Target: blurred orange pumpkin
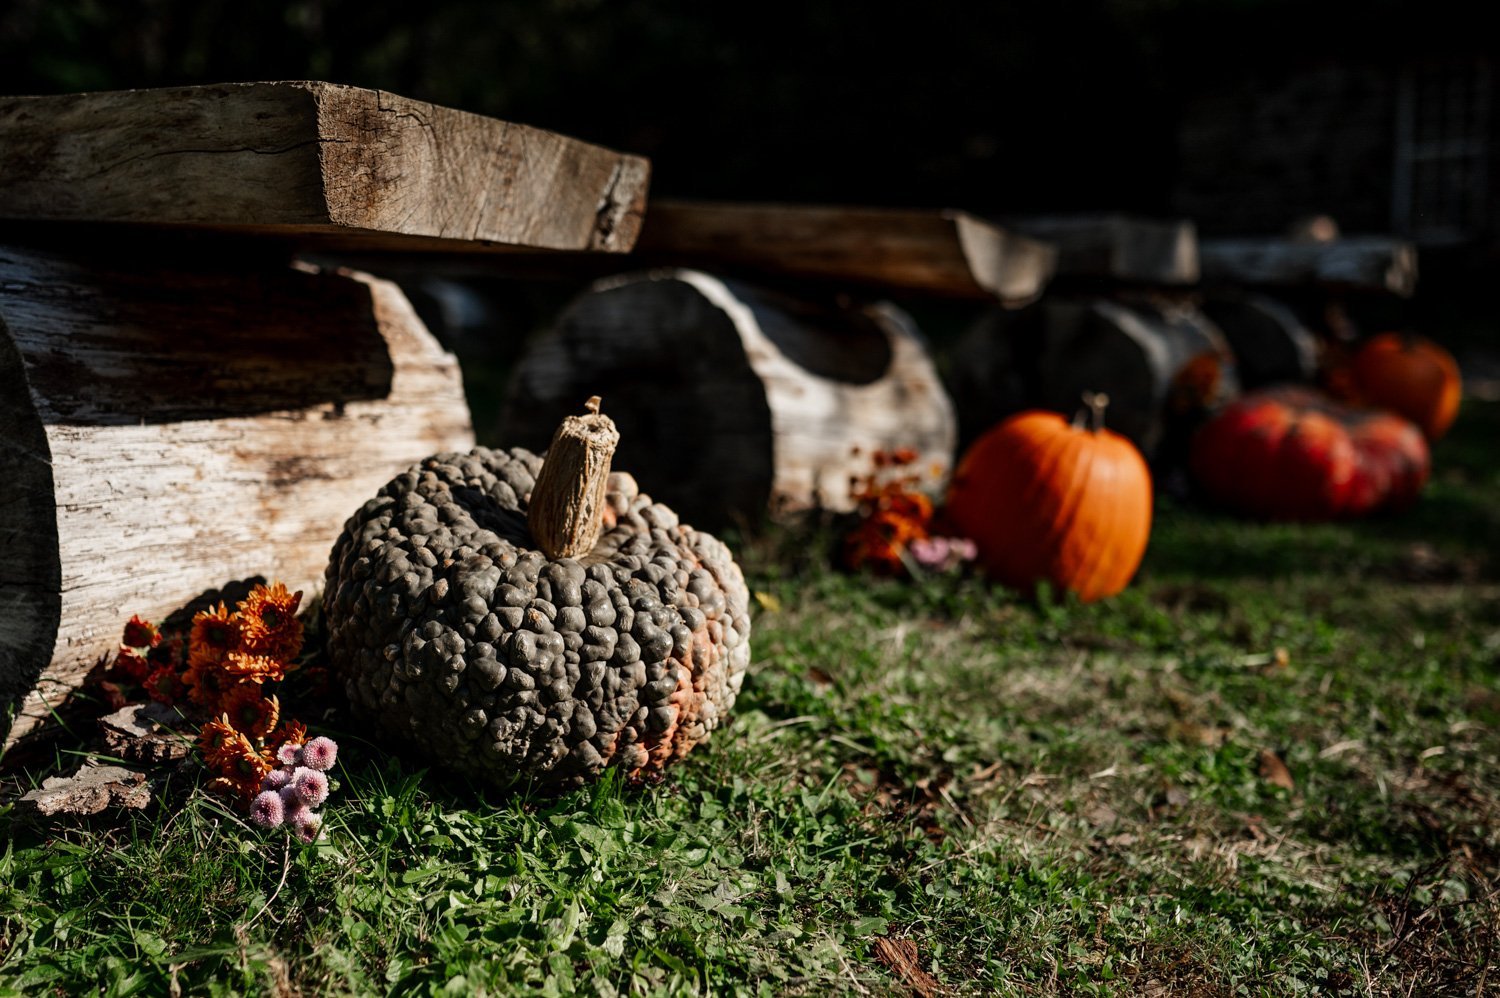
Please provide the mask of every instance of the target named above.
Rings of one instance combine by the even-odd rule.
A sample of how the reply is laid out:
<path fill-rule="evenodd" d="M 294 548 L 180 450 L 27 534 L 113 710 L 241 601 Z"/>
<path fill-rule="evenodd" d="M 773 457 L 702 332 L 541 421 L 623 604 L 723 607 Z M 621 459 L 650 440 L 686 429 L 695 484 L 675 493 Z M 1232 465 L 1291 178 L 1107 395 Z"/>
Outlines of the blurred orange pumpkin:
<path fill-rule="evenodd" d="M 1138 450 L 1125 438 L 1103 427 L 1106 395 L 1085 395 L 1088 406 L 1071 424 L 1056 412 L 1032 411 L 1020 413 L 995 426 L 973 443 L 958 465 L 948 495 L 947 516 L 957 530 L 976 543 L 979 563 L 994 580 L 1024 590 L 1043 580 L 1077 593 L 1086 603 L 1121 592 L 1138 569 L 1148 541 L 1152 516 L 1152 485 L 1147 465 Z"/>
<path fill-rule="evenodd" d="M 1451 425 L 1458 411 L 1461 393 L 1460 373 L 1455 360 L 1447 350 L 1432 341 L 1414 335 L 1390 332 L 1372 337 L 1360 347 L 1353 360 L 1353 376 L 1358 394 L 1366 403 L 1395 412 L 1416 423 L 1430 442 L 1440 439 Z"/>

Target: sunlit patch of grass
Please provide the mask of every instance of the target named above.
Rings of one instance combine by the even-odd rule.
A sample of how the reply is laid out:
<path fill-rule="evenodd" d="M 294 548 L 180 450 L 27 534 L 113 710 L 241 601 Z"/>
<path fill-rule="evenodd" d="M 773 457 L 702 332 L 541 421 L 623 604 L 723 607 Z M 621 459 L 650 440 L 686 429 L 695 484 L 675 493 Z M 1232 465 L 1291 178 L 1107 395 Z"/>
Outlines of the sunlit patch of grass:
<path fill-rule="evenodd" d="M 328 812 L 329 841 L 308 849 L 247 826 L 181 776 L 157 809 L 108 827 L 32 829 L 0 813 L 0 984 L 22 993 L 674 994 L 901 993 L 903 985 L 872 957 L 877 935 L 914 938 L 924 966 L 957 994 L 1472 991 L 1495 947 L 1500 914 L 1500 589 L 1492 547 L 1500 485 L 1459 426 L 1454 476 L 1406 519 L 1358 524 L 1265 527 L 1163 502 L 1143 577 L 1118 599 L 1086 606 L 1069 599 L 1024 600 L 968 578 L 910 584 L 837 574 L 824 567 L 828 539 L 804 534 L 762 538 L 741 551 L 754 588 L 767 597 L 755 620 L 755 663 L 732 723 L 655 788 L 634 791 L 611 781 L 560 796 L 488 794 L 395 758 L 341 731 L 341 791 Z M 1265 753 L 1285 764 L 1292 788 L 1267 778 Z M 1495 412 L 1485 409 L 1468 426 L 1491 429 Z"/>

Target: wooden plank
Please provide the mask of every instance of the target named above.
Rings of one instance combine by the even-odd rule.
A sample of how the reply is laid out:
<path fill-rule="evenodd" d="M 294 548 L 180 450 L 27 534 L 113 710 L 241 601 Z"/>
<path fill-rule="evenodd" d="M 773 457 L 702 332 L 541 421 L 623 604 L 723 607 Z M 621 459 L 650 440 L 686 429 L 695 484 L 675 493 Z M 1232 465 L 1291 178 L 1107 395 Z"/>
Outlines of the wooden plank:
<path fill-rule="evenodd" d="M 1007 220 L 1012 229 L 1053 244 L 1058 249 L 1057 276 L 1167 286 L 1194 285 L 1200 277 L 1196 228 L 1190 220 L 1163 220 L 1113 213 L 1058 216 L 1028 216 Z"/>
<path fill-rule="evenodd" d="M 1200 259 L 1204 282 L 1264 286 L 1316 286 L 1390 293 L 1408 298 L 1414 292 L 1417 278 L 1417 251 L 1412 243 L 1392 237 L 1366 236 L 1320 241 L 1300 241 L 1272 237 L 1204 240 L 1200 245 Z"/>
<path fill-rule="evenodd" d="M 524 247 L 529 249 L 626 252 L 640 231 L 649 174 L 649 162 L 545 131 L 366 89 L 316 82 L 266 82 L 53 96 L 0 98 L 0 218 L 206 226 L 264 233 L 334 247 L 428 249 Z"/>
<path fill-rule="evenodd" d="M 1053 272 L 1056 255 L 1049 245 L 1004 229 L 960 211 L 770 204 L 751 204 L 653 200 L 636 251 L 655 262 L 797 279 L 842 283 L 961 298 L 996 298 L 1017 305 L 1038 297 Z"/>
<path fill-rule="evenodd" d="M 314 592 L 341 524 L 385 481 L 430 453 L 472 447 L 473 439 L 457 362 L 437 344 L 395 285 L 353 274 L 151 256 L 100 260 L 0 245 L 0 551 L 0 735 L 10 707 L 20 708 L 10 739 L 30 729 L 72 690 L 96 658 L 118 646 L 121 625 L 135 612 L 157 620 L 210 589 L 257 574 Z"/>

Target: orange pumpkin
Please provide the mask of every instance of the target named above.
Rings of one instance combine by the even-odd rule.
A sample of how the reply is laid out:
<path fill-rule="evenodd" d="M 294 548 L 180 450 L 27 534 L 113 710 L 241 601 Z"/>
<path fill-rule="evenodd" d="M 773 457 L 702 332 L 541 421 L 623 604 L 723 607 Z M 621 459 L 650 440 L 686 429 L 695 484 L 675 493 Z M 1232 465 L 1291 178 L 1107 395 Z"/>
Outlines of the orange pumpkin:
<path fill-rule="evenodd" d="M 1027 411 L 1008 418 L 975 441 L 960 461 L 948 494 L 947 516 L 958 531 L 975 541 L 979 563 L 992 578 L 1013 588 L 1028 589 L 1042 580 L 1077 593 L 1085 602 L 1111 596 L 1123 589 L 1137 571 L 1149 538 L 1152 515 L 1152 488 L 1149 470 L 1139 451 L 1127 439 L 1102 426 L 1107 396 L 1085 395 L 1090 412 L 1080 414 L 1071 424 L 1055 412 Z"/>
<path fill-rule="evenodd" d="M 1435 343 L 1419 336 L 1390 332 L 1375 336 L 1362 345 L 1353 360 L 1353 375 L 1357 391 L 1365 402 L 1397 413 L 1417 424 L 1429 441 L 1435 441 L 1444 435 L 1454 420 L 1460 404 L 1461 381 L 1457 364 L 1449 352 Z"/>

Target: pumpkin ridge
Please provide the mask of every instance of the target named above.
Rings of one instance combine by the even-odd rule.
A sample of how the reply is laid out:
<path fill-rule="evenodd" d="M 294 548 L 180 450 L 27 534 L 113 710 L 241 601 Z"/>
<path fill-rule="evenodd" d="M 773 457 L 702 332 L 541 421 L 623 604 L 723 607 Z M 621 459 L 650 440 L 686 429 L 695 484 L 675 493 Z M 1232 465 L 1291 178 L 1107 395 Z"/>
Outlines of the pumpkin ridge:
<path fill-rule="evenodd" d="M 1035 488 L 1045 493 L 1050 502 L 1046 508 L 1037 507 L 1038 520 L 1045 524 L 1045 529 L 1028 532 L 1026 538 L 1018 547 L 1027 557 L 1018 559 L 1028 573 L 1053 580 L 1057 574 L 1057 555 L 1048 556 L 1047 552 L 1056 548 L 1060 539 L 1066 535 L 1075 517 L 1081 491 L 1078 486 L 1078 454 L 1084 443 L 1081 431 L 1065 425 L 1063 431 L 1067 436 L 1061 440 L 1040 441 L 1039 445 L 1053 458 L 1043 474 L 1035 476 Z M 1068 476 L 1064 481 L 1058 482 L 1058 467 L 1067 468 Z M 1022 501 L 1027 501 L 1029 494 L 1023 494 Z"/>

